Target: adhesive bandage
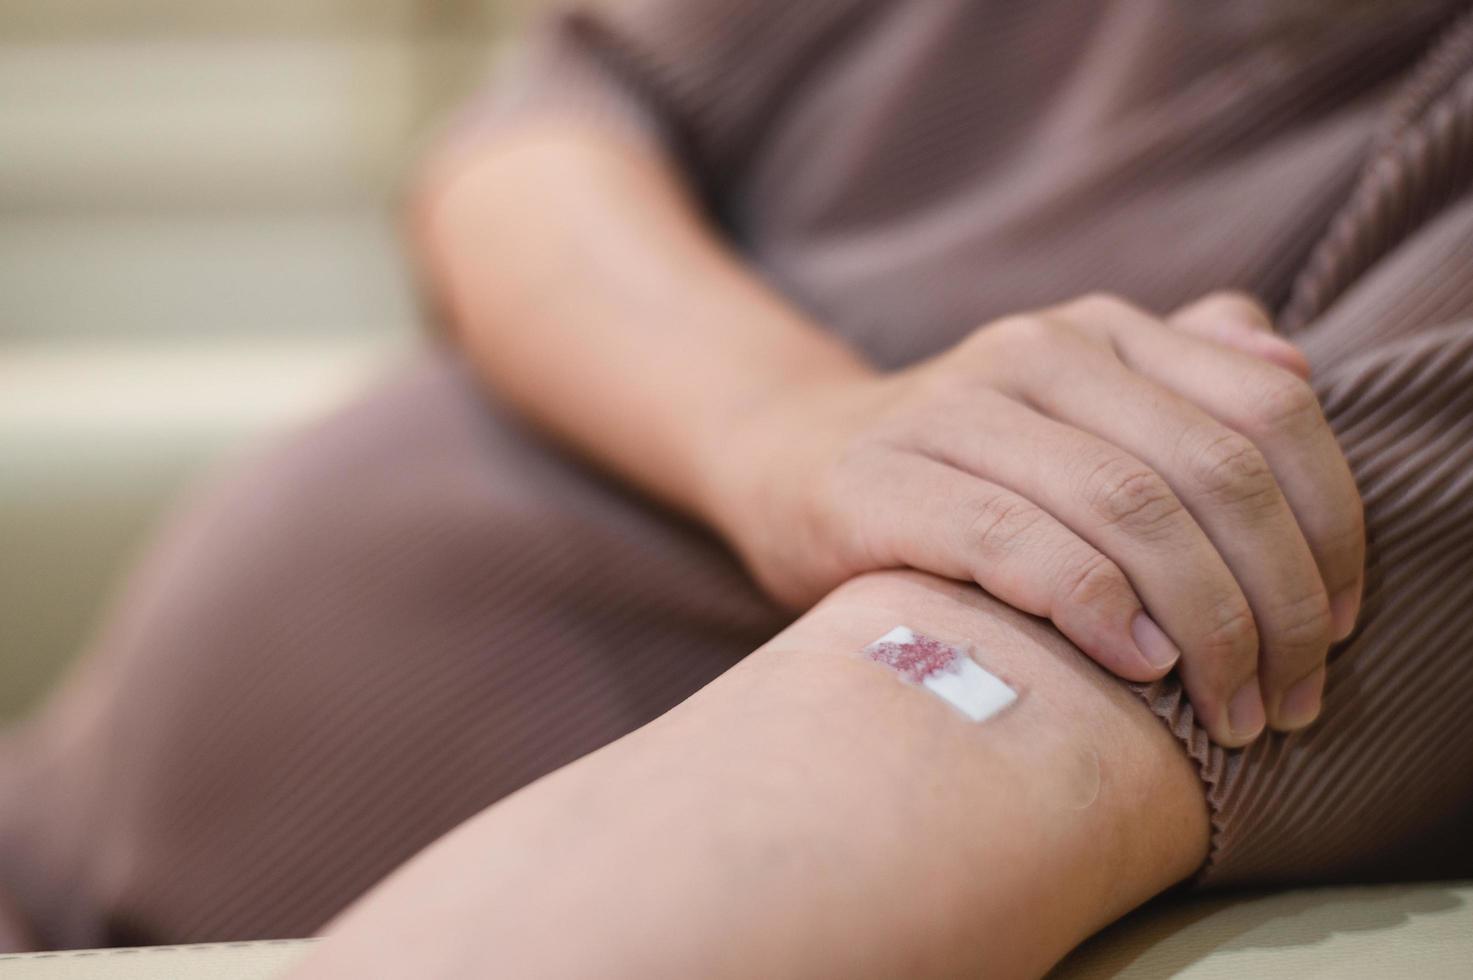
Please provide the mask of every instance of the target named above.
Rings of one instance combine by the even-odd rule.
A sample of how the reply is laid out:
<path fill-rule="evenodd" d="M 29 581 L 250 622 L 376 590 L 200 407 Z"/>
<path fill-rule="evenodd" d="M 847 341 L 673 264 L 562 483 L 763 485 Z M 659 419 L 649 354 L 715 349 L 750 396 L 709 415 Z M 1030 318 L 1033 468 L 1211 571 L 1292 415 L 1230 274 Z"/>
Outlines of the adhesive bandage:
<path fill-rule="evenodd" d="M 962 650 L 916 632 L 905 626 L 898 626 L 863 650 L 867 658 L 890 668 L 906 680 L 927 689 L 975 722 L 986 720 L 1012 704 L 1019 696 L 1011 687 L 976 663 Z"/>

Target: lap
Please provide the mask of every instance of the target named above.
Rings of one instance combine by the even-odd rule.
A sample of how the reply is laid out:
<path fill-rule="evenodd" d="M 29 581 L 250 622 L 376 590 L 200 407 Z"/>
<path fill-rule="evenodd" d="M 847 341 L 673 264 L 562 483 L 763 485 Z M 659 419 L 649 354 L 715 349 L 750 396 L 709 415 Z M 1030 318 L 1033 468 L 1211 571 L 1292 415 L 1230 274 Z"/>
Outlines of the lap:
<path fill-rule="evenodd" d="M 200 491 L 146 559 L 78 674 L 26 731 L 8 739 L 0 775 L 0 879 L 32 913 L 47 944 L 104 945 L 306 934 L 421 845 L 474 811 L 667 710 L 769 637 L 784 622 L 715 540 L 638 499 L 527 431 L 491 402 L 453 357 L 425 358 L 339 414 L 256 455 Z"/>

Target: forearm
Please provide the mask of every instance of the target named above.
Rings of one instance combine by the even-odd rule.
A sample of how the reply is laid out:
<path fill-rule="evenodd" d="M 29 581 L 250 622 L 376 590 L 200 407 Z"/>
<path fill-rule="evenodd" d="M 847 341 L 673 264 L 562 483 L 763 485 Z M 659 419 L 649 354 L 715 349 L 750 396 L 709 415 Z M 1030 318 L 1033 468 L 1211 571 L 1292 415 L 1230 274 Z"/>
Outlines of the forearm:
<path fill-rule="evenodd" d="M 649 976 L 654 975 L 845 976 L 1038 975 L 1083 937 L 1194 870 L 1206 851 L 1206 817 L 1199 782 L 1176 743 L 1146 710 L 1051 631 L 968 588 L 910 573 L 886 573 L 850 583 L 738 667 L 663 718 L 493 807 L 427 851 L 346 916 L 304 971 L 309 976 L 361 976 L 367 967 L 425 975 Z M 898 623 L 974 649 L 974 658 L 1021 692 L 1017 704 L 978 724 L 858 653 Z"/>
<path fill-rule="evenodd" d="M 439 158 L 427 168 L 414 208 L 416 236 L 425 267 L 465 348 L 486 380 L 531 420 L 671 505 L 716 523 L 715 502 L 732 430 L 772 392 L 791 385 L 867 373 L 859 359 L 766 287 L 715 235 L 670 167 L 653 153 L 572 121 L 525 121 Z"/>

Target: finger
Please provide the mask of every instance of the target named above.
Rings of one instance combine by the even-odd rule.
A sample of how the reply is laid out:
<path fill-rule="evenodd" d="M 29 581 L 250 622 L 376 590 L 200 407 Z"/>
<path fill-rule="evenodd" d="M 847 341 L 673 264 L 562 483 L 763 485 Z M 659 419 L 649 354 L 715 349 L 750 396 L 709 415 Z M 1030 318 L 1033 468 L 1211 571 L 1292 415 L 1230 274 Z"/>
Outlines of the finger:
<path fill-rule="evenodd" d="M 1259 360 L 1164 327 L 1152 318 L 1118 301 L 1098 300 L 1085 317 L 1102 326 L 1120 359 L 1133 369 L 1198 405 L 1219 422 L 1249 438 L 1262 452 L 1278 482 L 1312 551 L 1331 602 L 1334 638 L 1343 639 L 1353 630 L 1361 599 L 1365 553 L 1364 517 L 1359 493 L 1346 460 L 1311 388 L 1302 380 Z"/>
<path fill-rule="evenodd" d="M 976 583 L 992 595 L 1025 612 L 1050 619 L 1065 636 L 1104 668 L 1129 680 L 1150 681 L 1166 674 L 1179 658 L 1177 650 L 1145 612 L 1122 570 L 1041 509 L 1016 494 L 926 457 L 900 453 L 874 463 L 875 471 L 862 477 L 870 490 L 863 519 L 867 527 L 872 557 L 878 565 L 904 565 Z"/>
<path fill-rule="evenodd" d="M 1227 564 L 1248 602 L 1259 633 L 1259 682 L 1270 724 L 1285 731 L 1302 727 L 1314 719 L 1295 703 L 1283 704 L 1289 687 L 1322 667 L 1332 639 L 1330 605 L 1315 558 L 1265 458 L 1250 440 L 1213 419 L 1194 404 L 1126 367 L 1110 349 L 1077 333 L 1066 332 L 1054 343 L 1071 347 L 1067 354 L 1051 359 L 1046 371 L 1024 367 L 1015 373 L 1025 396 L 1048 416 L 1097 436 L 1138 458 L 1165 479 Z"/>
<path fill-rule="evenodd" d="M 1178 669 L 1194 705 L 1213 739 L 1225 745 L 1243 745 L 1261 733 L 1265 720 L 1257 676 L 1258 638 L 1250 607 L 1226 563 L 1166 482 L 1145 463 L 1098 437 L 1042 415 L 998 393 L 979 388 L 973 406 L 929 427 L 924 451 L 939 459 L 1027 498 L 1121 568 L 1149 614 L 1182 652 Z"/>
<path fill-rule="evenodd" d="M 1306 380 L 1310 377 L 1310 365 L 1304 354 L 1296 345 L 1275 333 L 1271 316 L 1263 306 L 1246 294 L 1234 292 L 1216 292 L 1179 309 L 1168 316 L 1167 321 L 1171 326 L 1201 339 L 1232 348 L 1277 365 Z"/>

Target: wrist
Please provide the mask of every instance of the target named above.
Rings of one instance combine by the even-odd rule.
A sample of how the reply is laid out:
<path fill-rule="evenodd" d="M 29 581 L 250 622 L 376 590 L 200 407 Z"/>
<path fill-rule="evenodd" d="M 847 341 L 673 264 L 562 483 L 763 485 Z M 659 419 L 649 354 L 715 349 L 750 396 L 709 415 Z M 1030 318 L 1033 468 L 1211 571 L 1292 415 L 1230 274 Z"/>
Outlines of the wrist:
<path fill-rule="evenodd" d="M 784 580 L 826 550 L 821 540 L 819 515 L 825 468 L 840 450 L 853 419 L 873 400 L 885 376 L 846 351 L 846 355 L 781 377 L 747 399 L 708 441 L 701 466 L 699 516 L 734 549 L 765 588 L 784 604 L 802 606 L 811 597 L 800 595 L 802 587 Z"/>

